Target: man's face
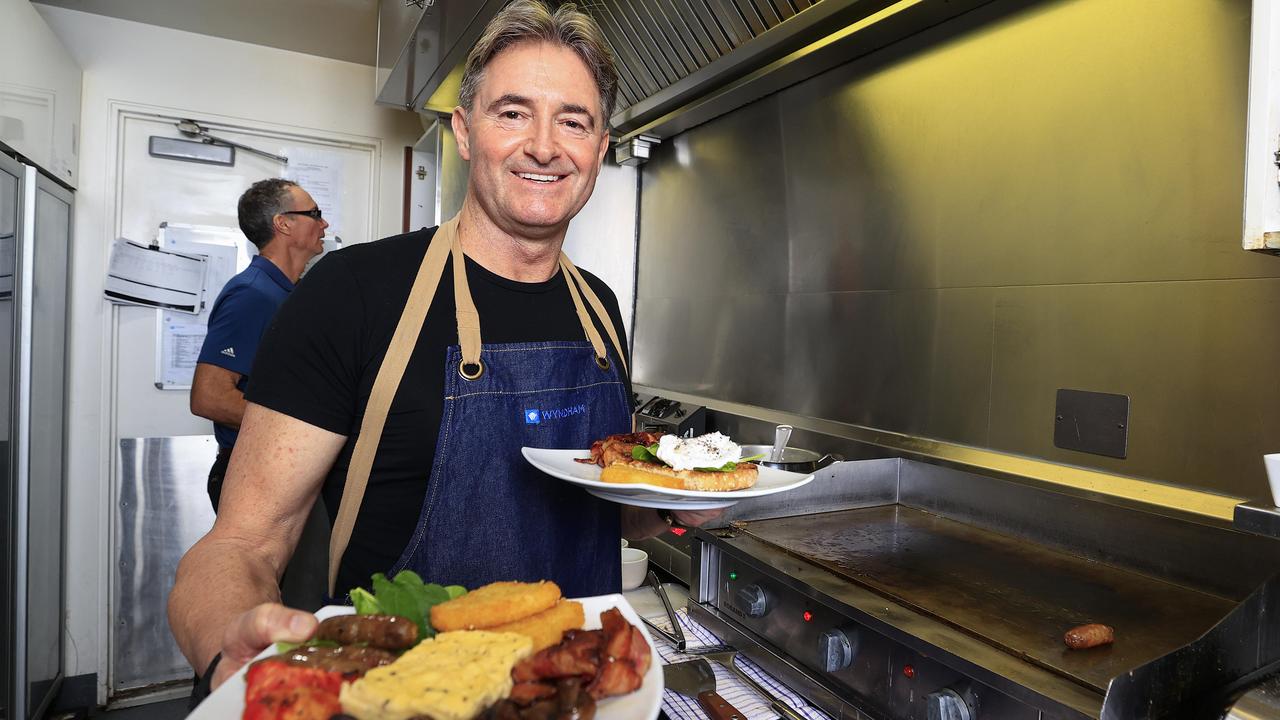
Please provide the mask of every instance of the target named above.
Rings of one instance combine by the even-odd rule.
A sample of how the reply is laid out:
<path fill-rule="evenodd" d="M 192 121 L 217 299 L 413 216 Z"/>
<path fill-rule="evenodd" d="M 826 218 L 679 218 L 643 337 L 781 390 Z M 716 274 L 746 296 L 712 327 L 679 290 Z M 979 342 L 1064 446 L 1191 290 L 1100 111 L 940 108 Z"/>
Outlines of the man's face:
<path fill-rule="evenodd" d="M 506 49 L 488 63 L 470 112 L 454 109 L 453 126 L 461 156 L 470 162 L 469 190 L 490 218 L 506 233 L 523 237 L 547 237 L 561 231 L 590 197 L 608 142 L 598 89 L 585 64 L 570 49 L 546 43 L 528 42 Z"/>
<path fill-rule="evenodd" d="M 289 232 L 289 243 L 292 247 L 310 252 L 314 255 L 320 254 L 324 248 L 322 239 L 329 224 L 326 220 L 313 218 L 307 215 L 291 212 L 281 215 Z M 286 203 L 285 211 L 308 211 L 318 207 L 313 198 L 299 186 L 288 187 L 290 195 L 290 203 Z"/>

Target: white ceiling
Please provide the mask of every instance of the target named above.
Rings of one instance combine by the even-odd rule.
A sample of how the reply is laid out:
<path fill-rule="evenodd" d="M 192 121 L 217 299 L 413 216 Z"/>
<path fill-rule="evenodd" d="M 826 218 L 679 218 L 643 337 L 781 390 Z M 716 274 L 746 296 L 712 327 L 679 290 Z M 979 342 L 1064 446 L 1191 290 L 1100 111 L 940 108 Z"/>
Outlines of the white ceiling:
<path fill-rule="evenodd" d="M 368 65 L 375 64 L 377 32 L 377 0 L 32 0 L 44 4 L 181 30 Z"/>

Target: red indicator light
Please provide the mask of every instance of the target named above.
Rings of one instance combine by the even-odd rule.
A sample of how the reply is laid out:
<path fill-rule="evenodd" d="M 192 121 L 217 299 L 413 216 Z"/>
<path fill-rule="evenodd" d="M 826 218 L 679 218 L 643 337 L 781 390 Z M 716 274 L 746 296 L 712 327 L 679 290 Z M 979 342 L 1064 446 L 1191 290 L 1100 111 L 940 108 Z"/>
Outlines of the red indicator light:
<path fill-rule="evenodd" d="M 803 618 L 805 622 L 809 622 L 813 619 L 813 614 L 809 611 L 805 611 L 803 614 Z"/>
<path fill-rule="evenodd" d="M 687 528 L 674 527 L 670 528 L 670 532 L 678 536 L 683 536 L 687 532 Z"/>
<path fill-rule="evenodd" d="M 914 678 L 915 672 L 913 666 L 909 665 L 905 665 L 903 668 L 903 675 L 909 679 Z"/>

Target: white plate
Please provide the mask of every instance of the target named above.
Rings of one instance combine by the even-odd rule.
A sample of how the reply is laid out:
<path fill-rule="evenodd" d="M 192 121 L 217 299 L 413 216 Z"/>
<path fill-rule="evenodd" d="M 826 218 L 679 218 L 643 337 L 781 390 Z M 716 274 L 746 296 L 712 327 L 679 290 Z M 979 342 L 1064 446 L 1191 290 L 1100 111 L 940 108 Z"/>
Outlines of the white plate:
<path fill-rule="evenodd" d="M 659 716 L 664 686 L 661 660 L 649 632 L 635 611 L 621 593 L 577 599 L 583 605 L 586 629 L 598 629 L 600 625 L 599 615 L 602 611 L 616 607 L 631 624 L 640 630 L 651 649 L 651 664 L 640 688 L 629 695 L 604 699 L 598 703 L 596 716 L 597 720 L 623 720 L 640 719 L 653 720 Z M 242 668 L 207 698 L 188 716 L 186 720 L 239 720 L 243 714 L 246 685 L 244 676 L 247 666 Z M 350 606 L 326 606 L 315 613 L 321 619 L 355 612 Z M 260 658 L 275 654 L 274 648 L 270 648 L 261 653 Z"/>
<path fill-rule="evenodd" d="M 527 461 L 535 467 L 551 476 L 585 487 L 590 494 L 617 503 L 643 507 L 688 510 L 714 509 L 728 507 L 744 499 L 765 496 L 798 488 L 810 482 L 814 477 L 761 466 L 756 484 L 749 489 L 732 491 L 695 491 L 667 488 L 647 484 L 607 483 L 600 480 L 601 468 L 593 464 L 577 463 L 576 459 L 590 457 L 590 450 L 529 448 L 523 447 L 522 452 Z"/>

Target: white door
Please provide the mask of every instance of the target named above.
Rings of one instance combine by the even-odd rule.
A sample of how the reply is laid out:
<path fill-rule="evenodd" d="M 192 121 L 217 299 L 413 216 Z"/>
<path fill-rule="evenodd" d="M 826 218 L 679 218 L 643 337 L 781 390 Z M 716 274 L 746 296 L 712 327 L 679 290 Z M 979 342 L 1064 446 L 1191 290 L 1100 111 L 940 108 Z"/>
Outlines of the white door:
<path fill-rule="evenodd" d="M 188 391 L 156 388 L 157 323 L 155 310 L 120 306 L 115 307 L 114 447 L 119 459 L 113 478 L 113 611 L 110 618 L 109 694 L 191 678 L 192 673 L 168 632 L 165 605 L 179 558 L 212 524 L 213 517 L 204 485 L 214 445 L 194 436 L 211 436 L 210 422 L 190 415 Z M 117 235 L 147 245 L 154 240 L 161 222 L 237 228 L 236 205 L 240 194 L 256 180 L 302 172 L 299 181 L 316 199 L 331 227 L 328 235 L 341 237 L 343 245 L 373 239 L 377 168 L 375 146 L 341 143 L 263 128 L 231 127 L 194 118 L 213 135 L 290 158 L 290 165 L 238 149 L 234 166 L 199 164 L 149 155 L 150 137 L 185 138 L 175 127 L 176 119 L 125 111 L 120 115 L 115 192 Z M 125 456 L 124 448 L 161 447 L 154 457 Z M 133 442 L 138 438 L 170 438 L 168 442 Z"/>

